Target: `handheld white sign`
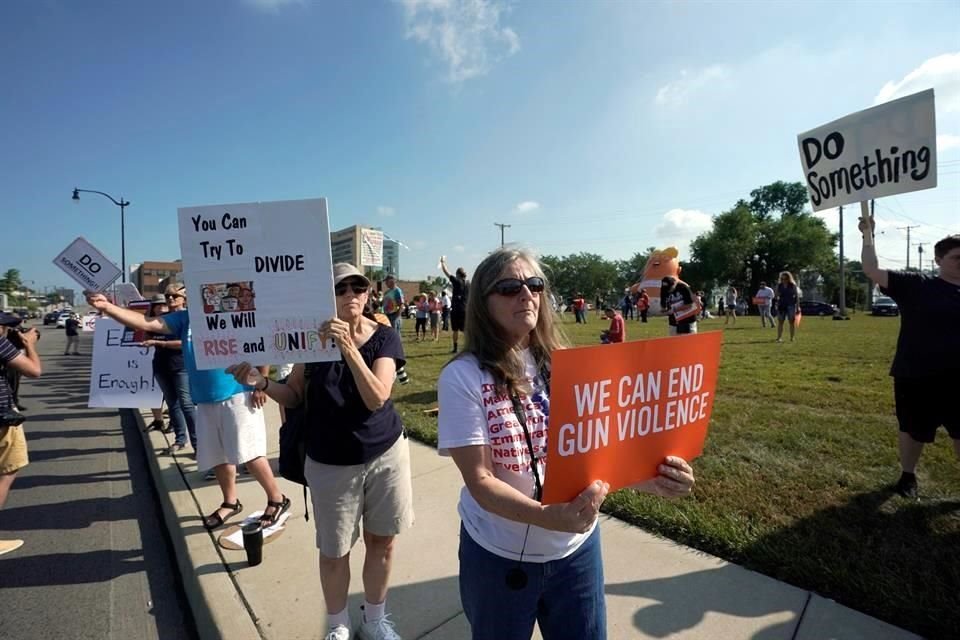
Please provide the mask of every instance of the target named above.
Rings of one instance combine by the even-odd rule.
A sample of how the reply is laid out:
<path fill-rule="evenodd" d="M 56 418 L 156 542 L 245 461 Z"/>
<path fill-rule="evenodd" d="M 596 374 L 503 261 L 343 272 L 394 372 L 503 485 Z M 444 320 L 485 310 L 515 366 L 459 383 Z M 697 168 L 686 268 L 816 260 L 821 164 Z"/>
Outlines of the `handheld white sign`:
<path fill-rule="evenodd" d="M 933 88 L 855 113 L 799 135 L 797 139 L 806 185 L 815 211 L 890 195 L 932 188 L 937 186 L 936 133 Z"/>
<path fill-rule="evenodd" d="M 361 251 L 360 266 L 383 267 L 383 243 L 384 237 L 382 231 L 371 229 L 361 229 Z"/>
<path fill-rule="evenodd" d="M 82 286 L 84 290 L 93 291 L 103 291 L 121 275 L 121 269 L 112 263 L 108 258 L 82 237 L 79 237 L 69 244 L 52 262 Z"/>
<path fill-rule="evenodd" d="M 88 407 L 135 408 L 151 408 L 160 407 L 163 401 L 161 389 L 154 379 L 152 365 L 153 348 L 144 347 L 130 340 L 132 331 L 111 318 L 101 317 L 96 321 Z"/>
<path fill-rule="evenodd" d="M 336 316 L 327 206 L 326 199 L 202 206 L 179 209 L 179 229 L 193 348 L 198 369 L 222 368 L 245 360 L 255 365 L 340 360 L 340 351 L 330 342 L 322 343 L 319 336 L 320 324 Z"/>
<path fill-rule="evenodd" d="M 135 301 L 145 300 L 134 284 L 128 282 L 116 285 L 115 290 L 116 304 L 120 306 L 126 306 Z"/>
<path fill-rule="evenodd" d="M 97 314 L 91 314 L 89 313 L 81 318 L 81 324 L 83 332 L 95 332 L 95 329 L 97 321 L 100 316 Z"/>

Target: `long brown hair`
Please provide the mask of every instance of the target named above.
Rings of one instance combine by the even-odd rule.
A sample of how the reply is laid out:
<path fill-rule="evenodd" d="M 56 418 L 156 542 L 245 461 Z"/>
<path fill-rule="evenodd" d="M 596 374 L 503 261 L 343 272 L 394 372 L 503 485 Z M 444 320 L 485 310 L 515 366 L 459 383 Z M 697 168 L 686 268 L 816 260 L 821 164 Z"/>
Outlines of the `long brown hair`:
<path fill-rule="evenodd" d="M 504 270 L 515 261 L 522 260 L 533 270 L 529 275 L 544 278 L 545 290 L 537 295 L 540 301 L 537 322 L 529 337 L 529 347 L 539 370 L 549 369 L 552 350 L 568 347 L 569 342 L 556 321 L 555 314 L 549 303 L 551 293 L 549 283 L 539 262 L 530 252 L 518 248 L 510 247 L 497 249 L 486 257 L 476 269 L 467 302 L 465 322 L 465 349 L 462 355 L 471 354 L 477 359 L 481 368 L 491 373 L 500 392 L 530 392 L 530 382 L 526 376 L 526 366 L 519 350 L 505 339 L 503 329 L 490 312 L 487 299 Z"/>

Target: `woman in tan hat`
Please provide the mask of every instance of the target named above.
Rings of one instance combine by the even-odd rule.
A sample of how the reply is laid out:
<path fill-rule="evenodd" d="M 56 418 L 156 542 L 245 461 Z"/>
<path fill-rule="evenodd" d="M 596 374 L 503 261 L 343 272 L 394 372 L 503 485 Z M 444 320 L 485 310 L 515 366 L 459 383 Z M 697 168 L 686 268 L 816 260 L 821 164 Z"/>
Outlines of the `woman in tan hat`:
<path fill-rule="evenodd" d="M 319 570 L 330 625 L 324 640 L 348 640 L 353 637 L 347 603 L 350 580 L 350 553 L 362 531 L 366 552 L 363 574 L 365 601 L 358 637 L 362 640 L 400 640 L 384 610 L 396 535 L 413 524 L 409 452 L 400 417 L 390 398 L 396 371 L 406 363 L 399 335 L 392 327 L 378 323 L 367 310 L 370 282 L 354 265 L 340 263 L 333 265 L 337 316 L 321 325 L 322 339 L 333 339 L 343 355 L 340 361 L 296 365 L 285 384 L 270 381 L 247 363 L 227 368 L 239 383 L 253 386 L 287 407 L 305 406 L 306 450 L 305 475 L 311 488 L 316 528 L 316 544 L 320 552 Z"/>

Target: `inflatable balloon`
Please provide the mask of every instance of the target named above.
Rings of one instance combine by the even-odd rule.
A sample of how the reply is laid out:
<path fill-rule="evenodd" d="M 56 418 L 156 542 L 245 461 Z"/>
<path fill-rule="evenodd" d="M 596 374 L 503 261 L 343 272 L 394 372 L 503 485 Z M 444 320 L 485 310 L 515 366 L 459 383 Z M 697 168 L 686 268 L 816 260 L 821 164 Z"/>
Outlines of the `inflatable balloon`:
<path fill-rule="evenodd" d="M 641 289 L 646 290 L 651 302 L 650 311 L 653 316 L 661 312 L 659 304 L 662 277 L 673 276 L 679 280 L 681 269 L 678 258 L 679 252 L 674 246 L 661 250 L 654 250 L 649 257 L 642 272 L 641 281 L 631 286 L 630 293 L 636 297 Z"/>

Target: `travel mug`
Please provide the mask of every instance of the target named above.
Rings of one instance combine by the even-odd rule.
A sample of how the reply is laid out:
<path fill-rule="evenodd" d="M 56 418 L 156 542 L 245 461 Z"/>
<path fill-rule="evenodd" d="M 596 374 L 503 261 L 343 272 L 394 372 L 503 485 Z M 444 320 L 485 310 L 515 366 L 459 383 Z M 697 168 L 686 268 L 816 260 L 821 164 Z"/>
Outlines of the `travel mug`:
<path fill-rule="evenodd" d="M 247 556 L 248 566 L 256 566 L 262 563 L 263 533 L 262 525 L 258 521 L 250 524 L 243 526 L 242 530 L 244 546 Z"/>

